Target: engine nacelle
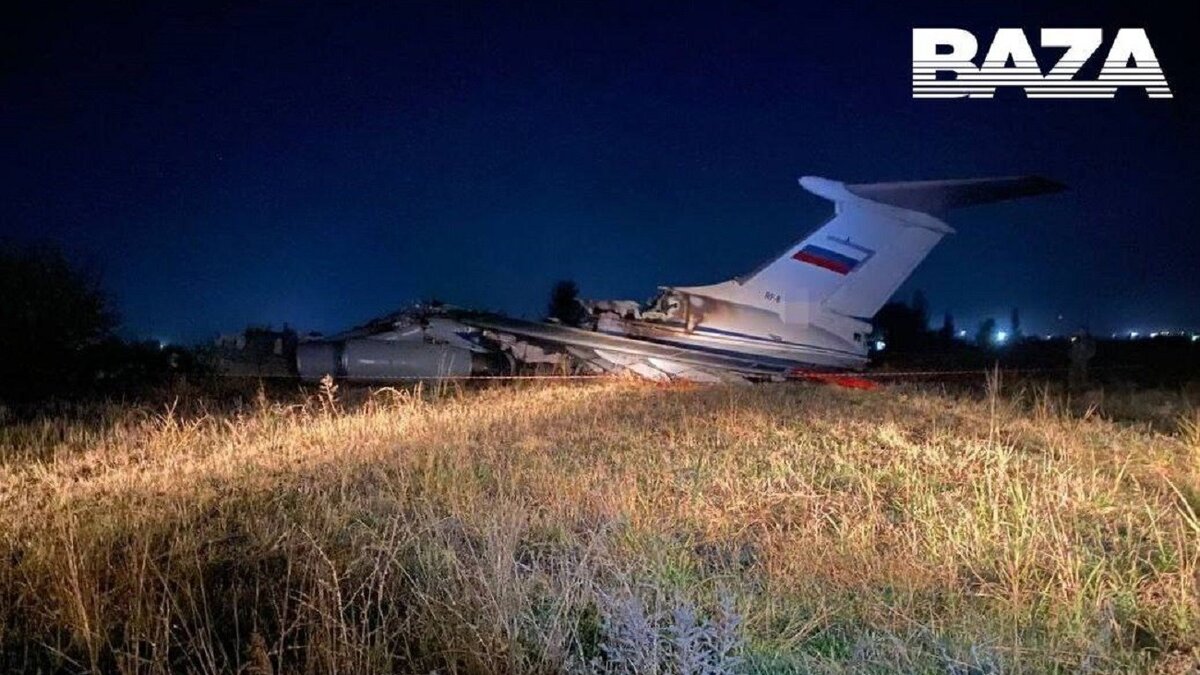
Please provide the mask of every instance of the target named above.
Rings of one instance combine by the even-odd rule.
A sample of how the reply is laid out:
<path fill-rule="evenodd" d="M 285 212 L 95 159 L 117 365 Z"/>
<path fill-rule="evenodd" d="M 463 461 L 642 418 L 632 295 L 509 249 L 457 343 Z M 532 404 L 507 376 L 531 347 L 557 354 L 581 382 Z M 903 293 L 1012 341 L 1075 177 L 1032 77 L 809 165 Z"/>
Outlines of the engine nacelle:
<path fill-rule="evenodd" d="M 432 344 L 424 342 L 359 338 L 343 341 L 317 341 L 301 343 L 297 347 L 296 358 L 297 370 L 302 380 L 316 381 L 327 375 L 346 380 L 379 381 L 414 379 L 429 379 L 470 376 L 474 369 L 472 352 L 463 348 L 442 344 Z"/>

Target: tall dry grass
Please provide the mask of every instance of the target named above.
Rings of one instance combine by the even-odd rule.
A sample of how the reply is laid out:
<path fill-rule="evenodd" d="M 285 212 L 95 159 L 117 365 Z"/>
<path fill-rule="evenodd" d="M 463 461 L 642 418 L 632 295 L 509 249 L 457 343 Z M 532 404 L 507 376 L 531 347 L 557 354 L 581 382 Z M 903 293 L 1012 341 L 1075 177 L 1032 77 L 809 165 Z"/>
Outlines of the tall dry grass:
<path fill-rule="evenodd" d="M 107 409 L 81 424 L 51 419 L 0 428 L 0 670 L 217 673 L 890 671 L 956 673 L 1188 669 L 1200 649 L 1200 448 L 1187 412 L 1176 429 L 1107 420 L 1093 405 L 1081 410 L 1045 391 L 1008 392 L 997 377 L 988 396 L 965 397 L 901 387 L 868 393 L 815 386 L 664 388 L 625 382 L 425 393 L 384 389 L 351 406 L 329 389 L 301 404 L 258 402 L 223 412 Z"/>

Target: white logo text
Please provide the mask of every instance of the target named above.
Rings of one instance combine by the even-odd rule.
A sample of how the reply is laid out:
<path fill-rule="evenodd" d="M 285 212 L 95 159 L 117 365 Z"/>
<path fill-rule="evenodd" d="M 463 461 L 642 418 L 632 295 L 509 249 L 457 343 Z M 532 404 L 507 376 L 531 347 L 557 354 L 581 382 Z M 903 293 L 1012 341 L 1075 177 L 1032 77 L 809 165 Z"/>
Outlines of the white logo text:
<path fill-rule="evenodd" d="M 980 46 L 972 32 L 954 28 L 913 28 L 913 98 L 992 98 L 999 87 L 1023 88 L 1027 98 L 1113 98 L 1119 88 L 1143 89 L 1149 98 L 1172 98 L 1172 94 L 1144 28 L 1122 28 L 1115 35 L 1096 79 L 1076 79 L 1079 72 L 1103 44 L 1101 28 L 1043 28 L 1040 32 L 1040 47 L 1065 49 L 1061 56 L 1044 72 L 1022 28 L 1002 28 L 997 31 L 980 65 L 974 63 Z"/>

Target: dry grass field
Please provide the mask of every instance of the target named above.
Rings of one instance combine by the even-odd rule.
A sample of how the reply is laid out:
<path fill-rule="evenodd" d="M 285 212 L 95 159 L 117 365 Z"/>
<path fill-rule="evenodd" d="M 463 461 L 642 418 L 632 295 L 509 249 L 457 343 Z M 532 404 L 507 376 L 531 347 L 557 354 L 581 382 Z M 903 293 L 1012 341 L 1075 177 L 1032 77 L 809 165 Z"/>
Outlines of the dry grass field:
<path fill-rule="evenodd" d="M 0 428 L 0 671 L 160 673 L 607 672 L 1191 672 L 1200 649 L 1200 420 L 1181 392 L 1111 395 L 1068 404 L 1051 394 L 1015 387 L 957 396 L 905 385 L 867 392 L 812 385 L 673 387 L 609 381 L 437 392 L 360 391 L 351 402 L 331 390 L 298 404 L 259 400 L 207 410 L 197 399 L 158 409 L 104 408 Z"/>

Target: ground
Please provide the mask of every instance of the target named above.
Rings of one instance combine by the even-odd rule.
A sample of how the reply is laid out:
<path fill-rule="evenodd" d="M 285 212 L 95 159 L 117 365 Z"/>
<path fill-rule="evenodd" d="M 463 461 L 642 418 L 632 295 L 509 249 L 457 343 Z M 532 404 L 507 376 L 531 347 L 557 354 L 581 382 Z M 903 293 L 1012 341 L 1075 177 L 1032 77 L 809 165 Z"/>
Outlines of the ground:
<path fill-rule="evenodd" d="M 328 387 L 302 400 L 274 401 L 264 394 L 235 406 L 186 397 L 162 407 L 91 406 L 0 428 L 0 670 L 140 672 L 858 672 L 1190 671 L 1200 651 L 1200 421 L 1183 392 L 1097 393 L 1071 401 L 1052 388 L 1015 384 L 951 392 L 908 384 L 863 392 L 813 384 L 680 388 L 607 380 L 601 383 L 343 392 Z"/>

